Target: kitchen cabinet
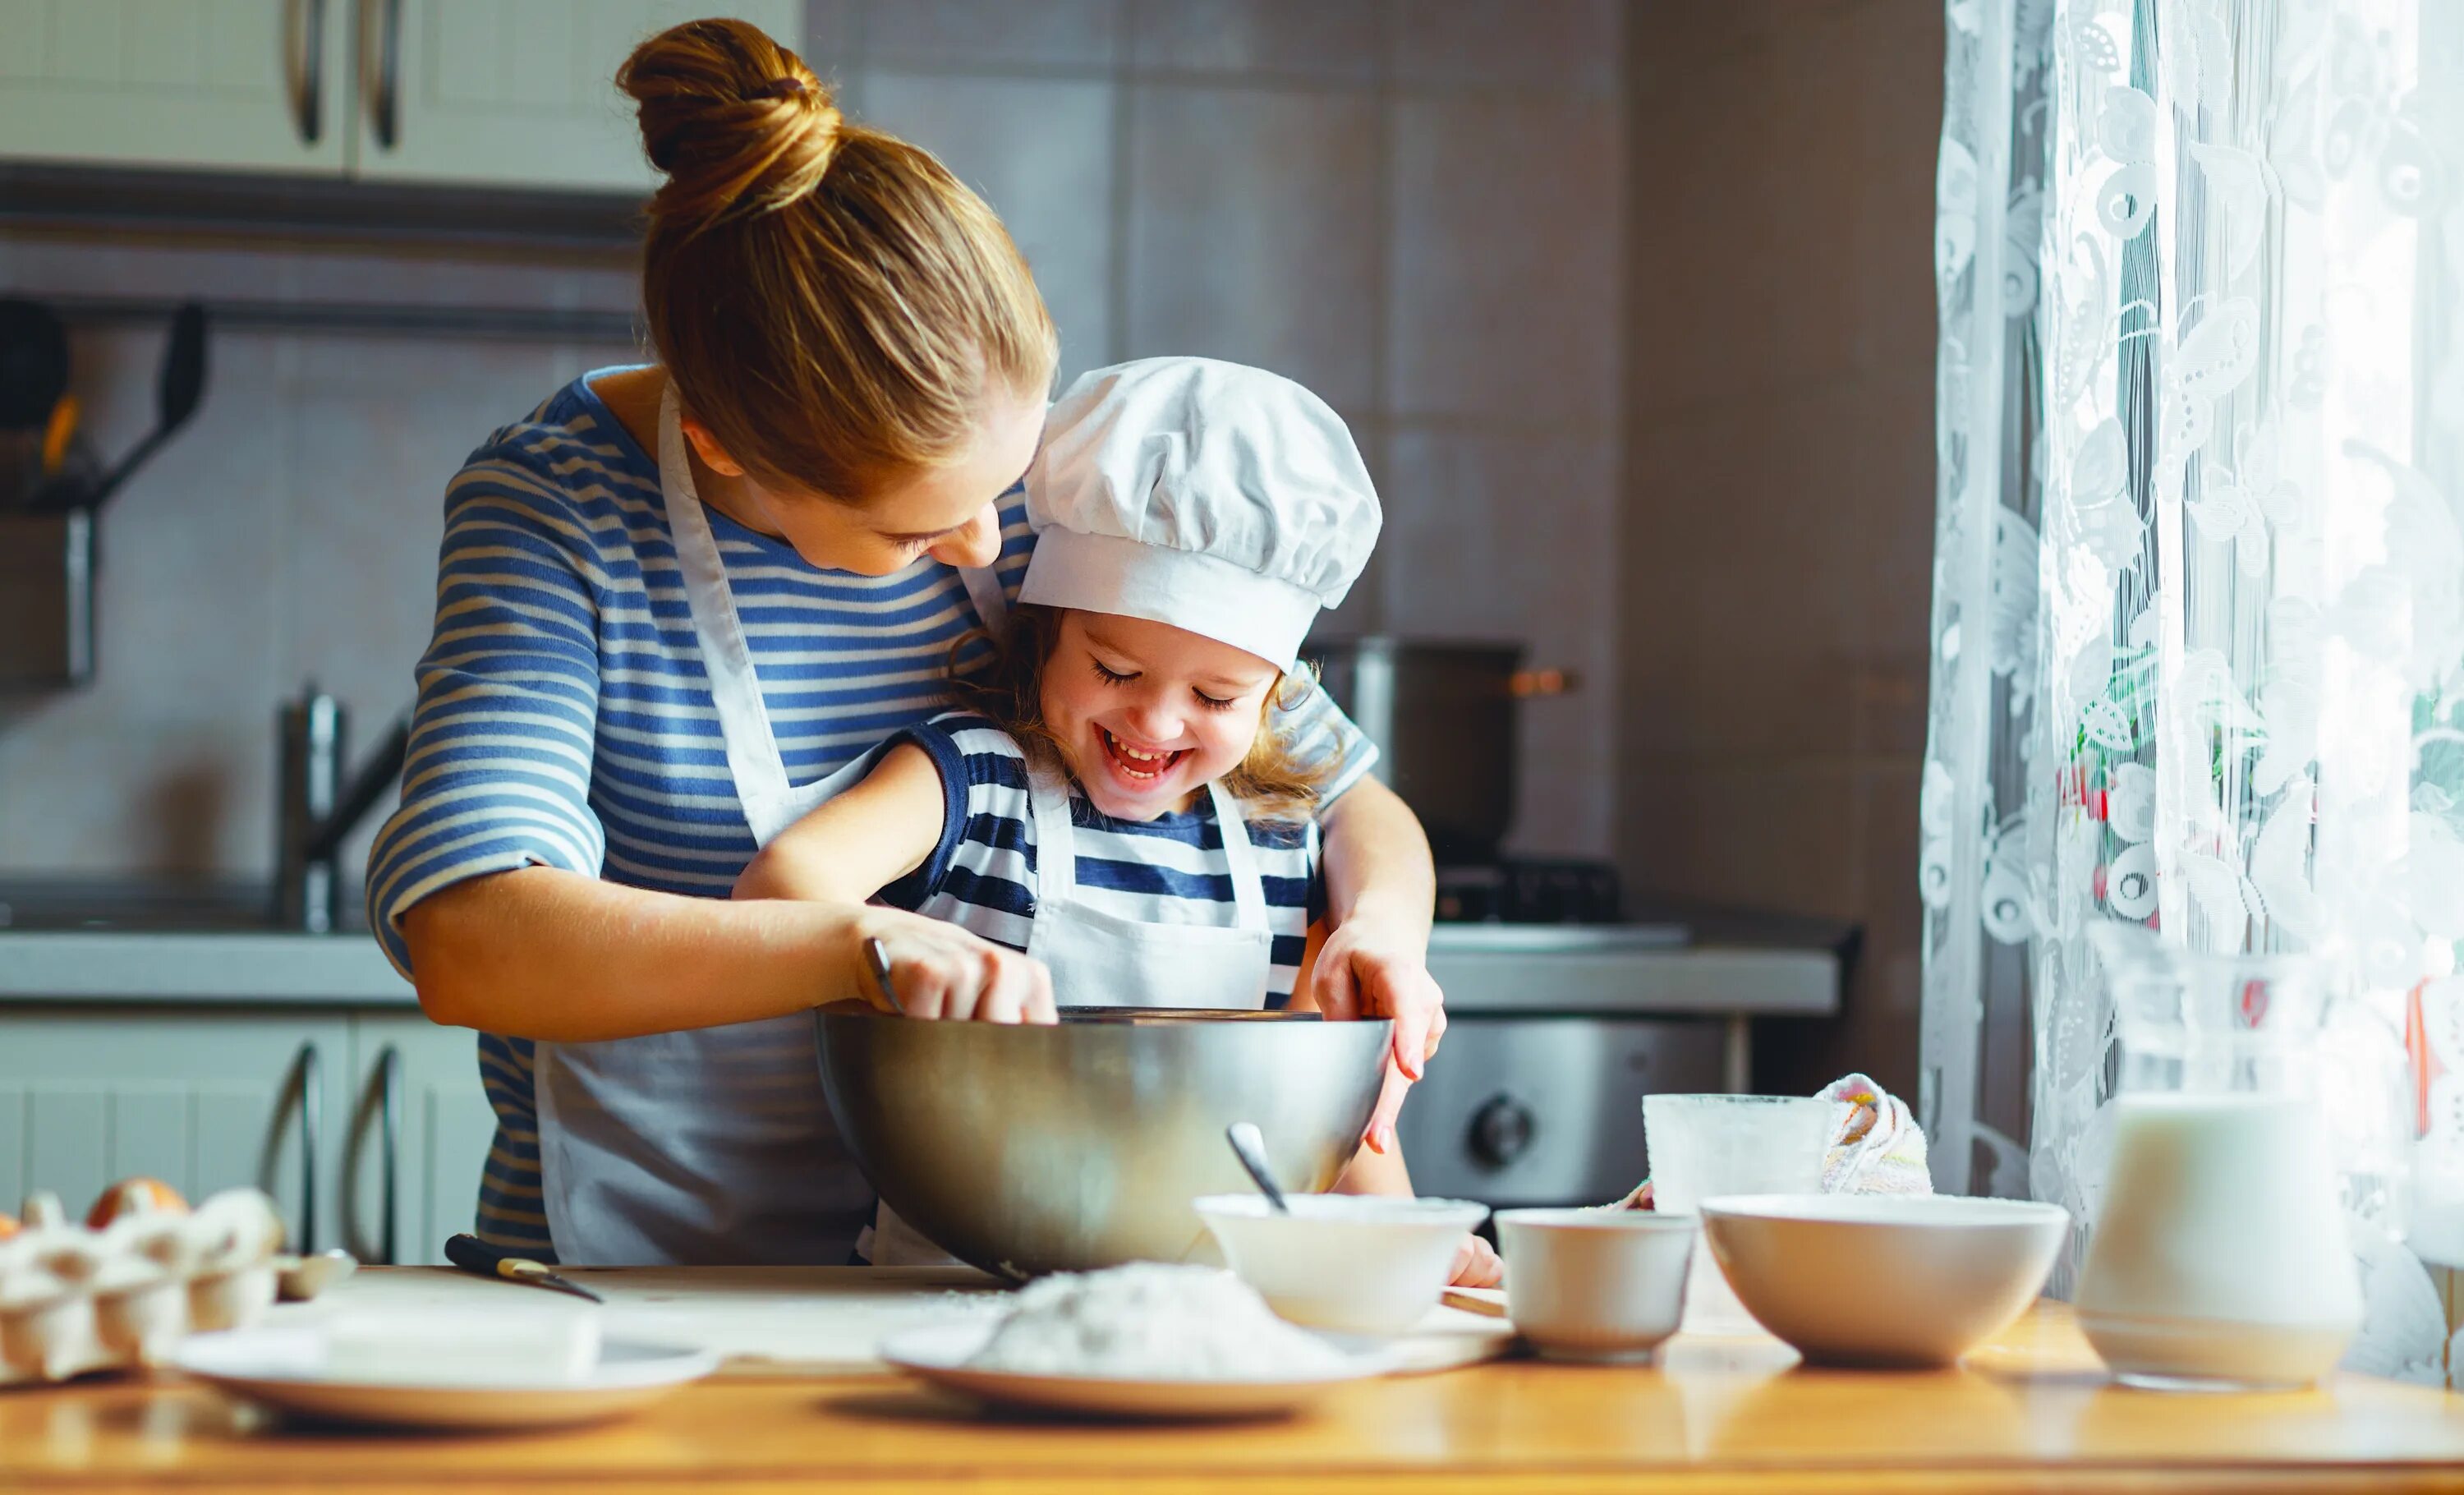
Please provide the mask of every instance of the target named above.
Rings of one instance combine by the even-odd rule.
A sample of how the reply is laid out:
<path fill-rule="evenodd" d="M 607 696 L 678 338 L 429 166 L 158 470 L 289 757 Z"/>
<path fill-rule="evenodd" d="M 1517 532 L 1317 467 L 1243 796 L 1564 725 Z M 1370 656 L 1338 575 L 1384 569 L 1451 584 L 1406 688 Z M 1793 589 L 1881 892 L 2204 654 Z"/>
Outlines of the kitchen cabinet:
<path fill-rule="evenodd" d="M 345 169 L 351 123 L 349 0 L 0 0 L 0 154 L 11 158 L 339 175 Z"/>
<path fill-rule="evenodd" d="M 474 1033 L 467 1029 L 440 1027 L 414 1012 L 356 1014 L 351 1022 L 355 1102 L 336 1181 L 343 1201 L 341 1244 L 365 1261 L 442 1264 L 442 1243 L 449 1235 L 472 1230 L 480 1174 L 493 1142 L 494 1116 L 477 1074 Z"/>
<path fill-rule="evenodd" d="M 630 104 L 611 84 L 615 69 L 641 37 L 682 20 L 729 13 L 754 22 L 791 48 L 800 45 L 803 29 L 801 0 L 370 0 L 363 5 L 362 82 L 356 174 L 366 179 L 627 190 L 646 189 L 655 180 L 643 156 Z"/>
<path fill-rule="evenodd" d="M 278 172 L 382 182 L 633 192 L 651 185 L 628 102 L 611 83 L 617 65 L 643 35 L 685 18 L 730 13 L 753 21 L 792 48 L 802 42 L 802 0 L 0 0 L 0 157 L 23 160 Z"/>
<path fill-rule="evenodd" d="M 260 1183 L 275 1197 L 294 1242 L 319 1248 L 340 1243 L 366 1262 L 439 1263 L 444 1237 L 471 1228 L 480 1171 L 493 1136 L 493 1116 L 478 1079 L 472 1032 L 435 1026 L 414 1010 L 213 1009 L 62 1004 L 0 1007 L 0 1209 L 12 1209 L 31 1188 L 49 1189 L 79 1212 L 111 1181 L 137 1174 L 163 1178 L 192 1200 L 226 1187 Z"/>
<path fill-rule="evenodd" d="M 342 1014 L 67 1007 L 0 1009 L 0 1209 L 11 1209 L 33 1188 L 54 1191 L 70 1212 L 82 1212 L 109 1182 L 137 1174 L 161 1178 L 193 1200 L 226 1187 L 261 1183 L 275 1198 L 293 1242 L 319 1247 L 335 1243 L 341 1218 L 332 1180 L 337 1132 L 349 1097 L 350 1022 Z"/>

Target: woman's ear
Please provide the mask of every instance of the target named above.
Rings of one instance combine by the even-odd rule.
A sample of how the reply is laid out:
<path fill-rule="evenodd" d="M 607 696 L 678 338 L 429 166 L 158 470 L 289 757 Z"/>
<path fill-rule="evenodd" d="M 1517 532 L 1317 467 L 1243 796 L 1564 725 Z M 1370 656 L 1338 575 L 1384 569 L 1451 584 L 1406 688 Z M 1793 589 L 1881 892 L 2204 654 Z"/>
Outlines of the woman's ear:
<path fill-rule="evenodd" d="M 728 454 L 712 431 L 695 418 L 687 415 L 679 417 L 679 426 L 694 453 L 707 468 L 725 476 L 739 477 L 744 476 L 745 469 Z"/>

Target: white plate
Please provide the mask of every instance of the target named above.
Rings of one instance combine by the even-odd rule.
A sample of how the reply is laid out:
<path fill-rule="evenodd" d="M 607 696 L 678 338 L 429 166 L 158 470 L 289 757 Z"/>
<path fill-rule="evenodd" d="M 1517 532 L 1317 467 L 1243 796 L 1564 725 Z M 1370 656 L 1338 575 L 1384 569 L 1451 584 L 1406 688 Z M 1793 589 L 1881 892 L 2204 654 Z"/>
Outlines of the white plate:
<path fill-rule="evenodd" d="M 1387 1354 L 1351 1351 L 1353 1364 L 1335 1375 L 1255 1380 L 1124 1379 L 1030 1374 L 970 1368 L 964 1363 L 980 1350 L 999 1325 L 975 1321 L 907 1330 L 882 1342 L 881 1359 L 939 1387 L 994 1404 L 1104 1418 L 1149 1419 L 1207 1419 L 1259 1417 L 1291 1412 L 1328 1387 L 1382 1374 L 1390 1368 Z"/>
<path fill-rule="evenodd" d="M 290 1413 L 324 1420 L 429 1429 L 512 1429 L 555 1427 L 601 1420 L 634 1411 L 713 1373 L 719 1362 L 712 1352 L 616 1339 L 602 1343 L 598 1364 L 585 1379 L 551 1381 L 388 1378 L 331 1374 L 322 1370 L 320 1341 L 311 1329 L 268 1327 L 199 1335 L 184 1341 L 172 1358 L 178 1369 L 243 1398 Z"/>

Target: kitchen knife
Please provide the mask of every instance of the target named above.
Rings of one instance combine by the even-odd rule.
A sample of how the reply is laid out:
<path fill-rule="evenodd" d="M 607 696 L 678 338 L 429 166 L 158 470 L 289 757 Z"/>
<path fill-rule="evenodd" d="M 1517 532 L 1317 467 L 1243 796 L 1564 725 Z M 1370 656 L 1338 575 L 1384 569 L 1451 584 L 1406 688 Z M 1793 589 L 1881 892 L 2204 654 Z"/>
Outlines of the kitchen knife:
<path fill-rule="evenodd" d="M 464 1232 L 450 1237 L 443 1247 L 449 1262 L 471 1273 L 567 1292 L 599 1304 L 605 1302 L 600 1294 L 560 1274 L 545 1264 L 515 1256 Z"/>

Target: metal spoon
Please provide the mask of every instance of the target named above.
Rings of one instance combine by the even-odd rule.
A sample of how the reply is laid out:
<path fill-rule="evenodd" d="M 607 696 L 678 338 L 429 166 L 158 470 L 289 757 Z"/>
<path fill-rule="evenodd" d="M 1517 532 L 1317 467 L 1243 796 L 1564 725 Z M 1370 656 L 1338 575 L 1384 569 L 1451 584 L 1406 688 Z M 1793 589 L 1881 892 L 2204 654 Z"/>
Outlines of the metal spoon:
<path fill-rule="evenodd" d="M 905 1010 L 892 982 L 891 963 L 883 940 L 876 936 L 864 940 L 863 949 L 868 966 L 880 990 L 894 1012 L 904 1015 Z"/>
<path fill-rule="evenodd" d="M 1289 1214 L 1289 1208 L 1283 1192 L 1276 1182 L 1266 1160 L 1263 1136 L 1255 1124 L 1237 1121 L 1226 1128 L 1226 1137 L 1237 1157 L 1277 1213 Z"/>

